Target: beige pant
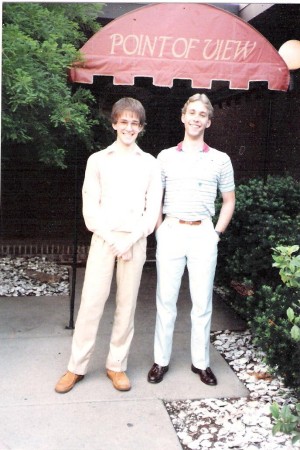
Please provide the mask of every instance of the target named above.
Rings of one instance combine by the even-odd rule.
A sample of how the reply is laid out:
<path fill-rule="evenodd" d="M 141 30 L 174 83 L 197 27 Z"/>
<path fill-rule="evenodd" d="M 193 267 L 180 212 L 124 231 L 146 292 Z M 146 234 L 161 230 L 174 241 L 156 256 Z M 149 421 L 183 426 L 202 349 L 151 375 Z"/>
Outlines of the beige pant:
<path fill-rule="evenodd" d="M 74 373 L 82 375 L 86 374 L 89 361 L 95 346 L 96 338 L 100 320 L 102 316 L 104 307 L 110 292 L 111 285 L 116 259 L 107 244 L 101 237 L 93 235 L 87 263 L 80 307 L 78 314 L 73 337 L 71 357 L 68 366 L 68 370 Z M 106 363 L 106 368 L 115 371 L 125 371 L 127 367 L 127 361 L 130 347 L 134 332 L 134 315 L 143 266 L 146 259 L 146 238 L 141 238 L 132 248 L 133 258 L 129 261 L 117 260 L 116 279 L 117 284 L 116 301 L 116 306 L 110 343 L 109 352 Z"/>

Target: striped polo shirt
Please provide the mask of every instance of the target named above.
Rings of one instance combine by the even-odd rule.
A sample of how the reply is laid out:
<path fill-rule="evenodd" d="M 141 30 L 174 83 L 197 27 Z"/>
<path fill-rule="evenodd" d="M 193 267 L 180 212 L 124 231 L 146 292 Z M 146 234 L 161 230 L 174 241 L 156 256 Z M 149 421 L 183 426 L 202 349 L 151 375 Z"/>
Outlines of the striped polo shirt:
<path fill-rule="evenodd" d="M 162 179 L 162 183 L 165 190 L 163 213 L 170 216 L 189 221 L 196 220 L 202 220 L 215 215 L 215 201 L 218 189 L 221 193 L 233 191 L 235 187 L 234 182 L 233 168 L 229 156 L 225 153 L 210 147 L 206 144 L 196 153 L 191 154 L 184 151 L 181 143 L 174 147 L 167 149 L 161 151 L 157 157 L 161 167 Z"/>

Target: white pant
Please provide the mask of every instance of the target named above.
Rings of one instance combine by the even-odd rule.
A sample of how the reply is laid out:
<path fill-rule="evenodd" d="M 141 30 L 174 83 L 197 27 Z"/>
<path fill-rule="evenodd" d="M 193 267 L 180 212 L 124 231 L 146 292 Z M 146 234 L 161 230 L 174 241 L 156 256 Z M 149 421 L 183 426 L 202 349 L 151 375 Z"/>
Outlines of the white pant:
<path fill-rule="evenodd" d="M 154 361 L 163 367 L 169 364 L 172 348 L 173 333 L 177 312 L 177 301 L 182 277 L 186 264 L 189 272 L 189 285 L 192 302 L 191 319 L 192 328 L 191 333 L 191 356 L 193 365 L 198 368 L 204 370 L 209 366 L 209 353 L 213 284 L 217 259 L 217 246 L 219 238 L 210 219 L 206 219 L 199 225 L 180 224 L 177 219 L 167 217 L 156 232 L 157 242 L 157 251 L 156 255 L 157 267 L 157 294 L 156 298 L 157 310 L 154 349 Z"/>
<path fill-rule="evenodd" d="M 106 301 L 109 295 L 116 259 L 106 242 L 99 236 L 93 235 L 87 263 L 80 307 L 76 321 L 72 344 L 72 350 L 68 370 L 74 373 L 84 375 L 87 371 L 88 364 L 95 345 L 99 324 Z M 143 267 L 146 257 L 146 238 L 141 238 L 132 248 L 133 258 L 129 261 L 117 260 L 116 282 L 117 280 L 116 306 L 108 356 L 105 367 L 114 371 L 125 371 L 127 367 L 127 362 L 130 346 L 134 332 L 134 318 L 136 303 Z"/>

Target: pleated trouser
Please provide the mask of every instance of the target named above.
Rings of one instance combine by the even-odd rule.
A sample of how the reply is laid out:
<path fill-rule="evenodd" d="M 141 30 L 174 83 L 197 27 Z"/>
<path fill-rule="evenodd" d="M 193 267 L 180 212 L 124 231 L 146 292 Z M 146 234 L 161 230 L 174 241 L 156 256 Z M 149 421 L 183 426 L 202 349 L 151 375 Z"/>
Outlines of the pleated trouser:
<path fill-rule="evenodd" d="M 189 285 L 192 303 L 191 314 L 191 359 L 194 366 L 204 371 L 210 365 L 209 352 L 213 286 L 217 257 L 218 238 L 211 220 L 206 219 L 199 225 L 180 224 L 178 220 L 167 217 L 156 232 L 157 242 L 156 260 L 157 264 L 157 292 L 156 299 L 157 311 L 154 344 L 154 359 L 156 363 L 162 366 L 168 365 L 171 357 L 174 327 L 177 314 L 177 301 L 183 273 L 187 265 L 189 277 Z"/>
<path fill-rule="evenodd" d="M 126 261 L 119 259 L 115 258 L 106 242 L 100 237 L 94 234 L 92 240 L 87 262 L 80 306 L 76 322 L 72 343 L 71 355 L 68 366 L 68 370 L 77 374 L 86 374 L 89 362 L 95 346 L 98 328 L 103 312 L 105 304 L 109 296 L 114 270 L 116 265 L 116 280 L 117 284 L 116 299 L 116 305 L 108 354 L 105 367 L 114 371 L 126 371 L 129 351 L 134 332 L 134 317 L 143 266 L 146 259 L 146 238 L 140 239 L 132 248 L 132 260 Z M 121 231 L 115 234 L 122 235 Z"/>

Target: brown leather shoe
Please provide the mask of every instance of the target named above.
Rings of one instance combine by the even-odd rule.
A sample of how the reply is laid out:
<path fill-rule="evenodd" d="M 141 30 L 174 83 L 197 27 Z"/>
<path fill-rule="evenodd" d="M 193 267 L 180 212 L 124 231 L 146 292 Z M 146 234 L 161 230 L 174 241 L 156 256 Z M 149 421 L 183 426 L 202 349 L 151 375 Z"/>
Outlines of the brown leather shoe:
<path fill-rule="evenodd" d="M 148 382 L 153 383 L 158 383 L 162 381 L 165 373 L 168 371 L 169 367 L 168 365 L 166 366 L 159 366 L 158 364 L 154 363 L 148 374 Z"/>
<path fill-rule="evenodd" d="M 201 381 L 206 384 L 212 386 L 217 385 L 217 380 L 211 369 L 208 367 L 204 370 L 199 369 L 195 367 L 192 364 L 191 369 L 193 373 L 195 373 L 199 374 Z"/>
<path fill-rule="evenodd" d="M 108 378 L 110 378 L 112 382 L 114 387 L 118 390 L 123 391 L 127 391 L 131 389 L 131 386 L 130 381 L 127 376 L 125 372 L 117 372 L 107 369 L 107 374 Z"/>
<path fill-rule="evenodd" d="M 70 391 L 74 386 L 75 384 L 84 378 L 84 375 L 78 375 L 73 373 L 69 371 L 67 371 L 59 380 L 55 387 L 55 391 L 58 393 L 66 393 Z"/>

